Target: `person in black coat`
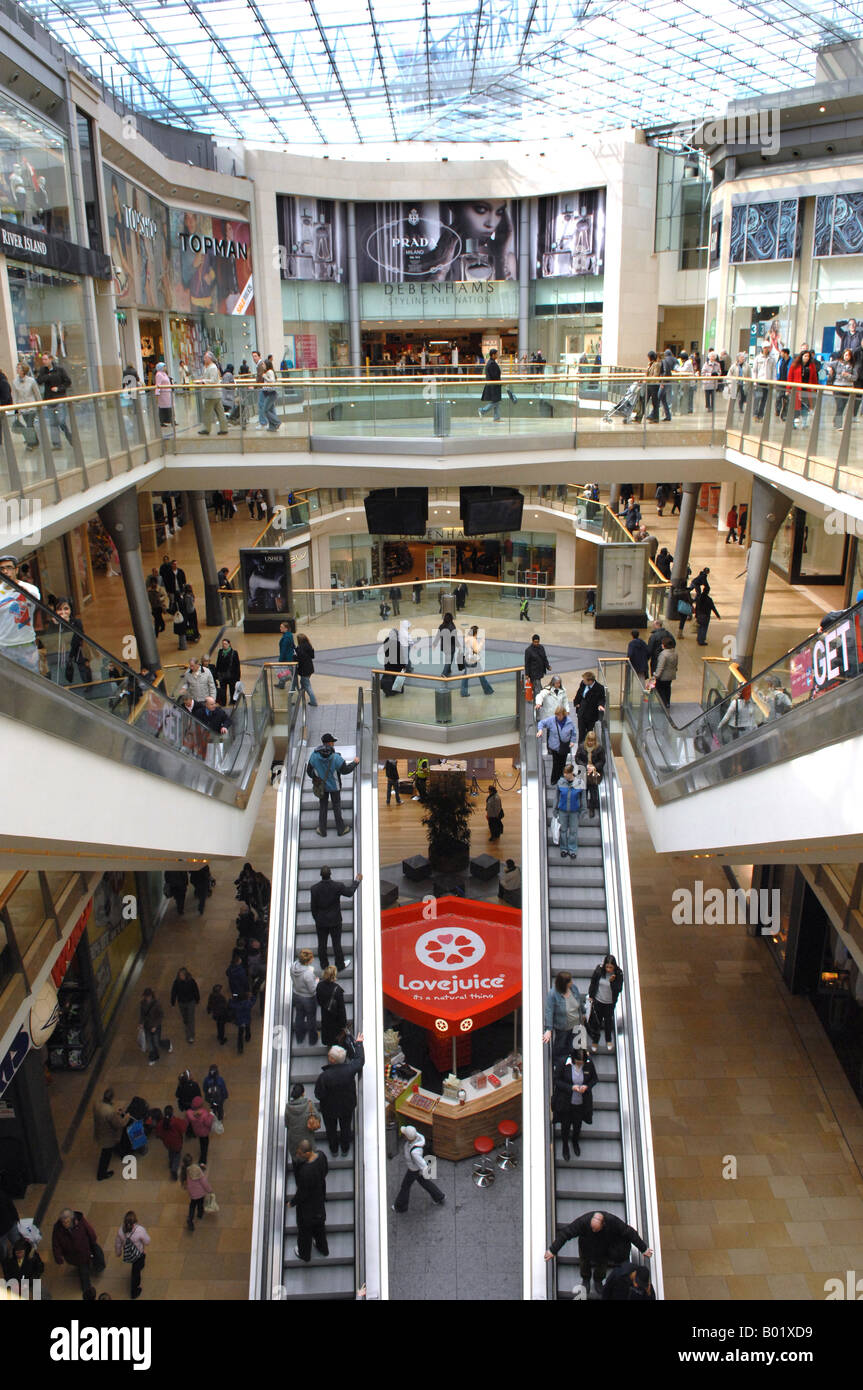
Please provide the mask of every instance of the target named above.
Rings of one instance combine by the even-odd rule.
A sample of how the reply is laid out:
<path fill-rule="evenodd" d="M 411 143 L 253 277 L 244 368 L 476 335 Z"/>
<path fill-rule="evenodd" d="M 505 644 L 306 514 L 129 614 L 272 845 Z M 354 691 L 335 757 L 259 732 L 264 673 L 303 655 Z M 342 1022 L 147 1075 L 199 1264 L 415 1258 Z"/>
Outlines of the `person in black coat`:
<path fill-rule="evenodd" d="M 355 1078 L 363 1068 L 365 1059 L 362 1032 L 355 1039 L 355 1057 L 348 1062 L 344 1047 L 332 1046 L 328 1053 L 328 1064 L 323 1067 L 315 1085 L 315 1096 L 319 1101 L 331 1154 L 337 1156 L 340 1143 L 342 1155 L 347 1155 L 352 1139 L 352 1121 L 357 1102 Z"/>
<path fill-rule="evenodd" d="M 583 1049 L 573 1049 L 571 1053 L 560 1065 L 555 1075 L 552 1099 L 552 1111 L 554 1122 L 560 1122 L 563 1158 L 567 1163 L 570 1159 L 569 1141 L 571 1136 L 576 1157 L 580 1156 L 579 1140 L 582 1124 L 591 1124 L 593 1119 L 592 1091 L 597 1081 L 596 1070 L 591 1059 Z"/>
<path fill-rule="evenodd" d="M 350 885 L 332 880 L 330 867 L 325 865 L 320 868 L 320 881 L 310 888 L 311 909 L 317 933 L 319 959 L 323 970 L 329 965 L 327 952 L 328 938 L 332 936 L 332 946 L 337 970 L 344 970 L 346 965 L 341 945 L 342 920 L 340 902 L 341 897 L 349 898 L 354 895 L 363 877 L 359 873 Z"/>
<path fill-rule="evenodd" d="M 607 1048 L 609 1052 L 613 1051 L 613 1017 L 615 1008 L 624 983 L 624 975 L 613 955 L 607 954 L 593 972 L 588 991 L 589 998 L 592 1002 L 591 1012 L 587 1024 L 587 1030 L 591 1040 L 591 1051 L 596 1053 L 601 1029 L 604 1028 Z"/>
<path fill-rule="evenodd" d="M 627 657 L 635 672 L 643 682 L 647 679 L 650 667 L 649 648 L 640 635 L 638 629 L 632 629 L 631 638 L 627 648 Z"/>
<path fill-rule="evenodd" d="M 452 613 L 446 612 L 443 616 L 442 621 L 438 628 L 434 643 L 435 647 L 440 647 L 444 663 L 441 674 L 445 678 L 450 677 L 452 673 L 452 667 L 458 654 L 459 637 Z M 455 595 L 458 599 L 458 590 Z"/>
<path fill-rule="evenodd" d="M 597 1290 L 601 1290 L 603 1278 L 610 1265 L 618 1265 L 628 1259 L 632 1245 L 648 1257 L 653 1253 L 638 1232 L 612 1213 L 600 1211 L 586 1213 L 567 1225 L 560 1228 L 556 1237 L 545 1254 L 546 1261 L 550 1261 L 569 1240 L 578 1237 L 581 1277 L 585 1288 L 589 1289 L 591 1273 Z"/>
<path fill-rule="evenodd" d="M 217 697 L 219 705 L 225 705 L 233 701 L 235 684 L 241 679 L 241 667 L 239 655 L 233 648 L 228 638 L 224 638 L 221 642 L 215 665 L 215 677 L 217 684 Z"/>
<path fill-rule="evenodd" d="M 666 629 L 660 620 L 656 618 L 652 625 L 651 633 L 647 641 L 649 670 L 651 675 L 655 675 L 656 668 L 662 649 L 664 640 L 672 634 Z"/>
<path fill-rule="evenodd" d="M 328 1169 L 328 1161 L 325 1154 L 316 1150 L 310 1139 L 301 1139 L 297 1147 L 294 1162 L 296 1191 L 287 1204 L 297 1210 L 297 1244 L 294 1250 L 296 1257 L 305 1263 L 310 1263 L 312 1242 L 320 1254 L 327 1256 L 329 1252 L 325 1226 L 326 1220 L 326 1180 Z"/>
<path fill-rule="evenodd" d="M 595 731 L 589 731 L 585 737 L 585 741 L 578 745 L 575 756 L 575 763 L 584 765 L 587 791 L 587 802 L 590 818 L 596 817 L 599 806 L 598 788 L 603 776 L 606 758 L 605 751 L 599 741 Z"/>
<path fill-rule="evenodd" d="M 44 1272 L 44 1264 L 34 1246 L 23 1236 L 19 1235 L 13 1242 L 10 1254 L 2 1260 L 3 1277 L 6 1281 L 17 1280 L 20 1291 L 20 1281 L 40 1278 Z"/>
<path fill-rule="evenodd" d="M 697 625 L 697 645 L 707 646 L 707 633 L 711 617 L 714 613 L 719 619 L 720 615 L 709 592 L 709 588 L 705 586 L 696 595 L 694 603 L 694 614 Z"/>
<path fill-rule="evenodd" d="M 593 672 L 589 671 L 584 673 L 573 703 L 573 707 L 577 716 L 579 736 L 579 743 L 583 743 L 587 733 L 592 730 L 600 717 L 605 713 L 606 703 L 606 689 L 598 682 Z"/>
<path fill-rule="evenodd" d="M 638 1265 L 628 1259 L 610 1271 L 603 1287 L 602 1296 L 603 1300 L 616 1301 L 656 1301 L 656 1294 L 651 1282 L 649 1272 L 645 1265 Z"/>
<path fill-rule="evenodd" d="M 502 392 L 500 384 L 501 370 L 497 360 L 497 353 L 496 349 L 490 349 L 484 373 L 486 381 L 482 394 L 483 405 L 479 408 L 478 413 L 480 417 L 484 416 L 492 409 L 494 422 L 500 422 L 500 405 Z"/>
<path fill-rule="evenodd" d="M 192 1077 L 188 1068 L 178 1075 L 178 1085 L 175 1092 L 175 1099 L 177 1100 L 179 1112 L 183 1114 L 190 1109 L 195 1098 L 202 1095 L 200 1086 Z"/>
<path fill-rule="evenodd" d="M 535 693 L 538 693 L 543 678 L 546 672 L 550 673 L 552 669 L 544 647 L 541 642 L 539 634 L 533 634 L 530 645 L 525 648 L 524 659 L 524 667 L 527 679 L 532 683 Z"/>
<path fill-rule="evenodd" d="M 320 1009 L 321 1029 L 320 1027 L 321 1042 L 328 1048 L 338 1042 L 340 1036 L 347 1026 L 347 1019 L 344 990 L 337 982 L 337 971 L 335 966 L 327 966 L 324 970 L 315 992 Z"/>
<path fill-rule="evenodd" d="M 673 557 L 669 552 L 666 547 L 662 547 L 655 556 L 654 563 L 656 567 L 666 580 L 670 581 L 673 565 Z"/>

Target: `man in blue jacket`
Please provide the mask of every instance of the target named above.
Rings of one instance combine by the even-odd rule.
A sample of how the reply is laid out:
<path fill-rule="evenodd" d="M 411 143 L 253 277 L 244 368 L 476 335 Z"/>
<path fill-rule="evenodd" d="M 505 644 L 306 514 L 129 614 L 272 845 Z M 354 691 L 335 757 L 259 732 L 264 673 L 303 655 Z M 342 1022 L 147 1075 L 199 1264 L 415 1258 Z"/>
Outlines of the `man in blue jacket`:
<path fill-rule="evenodd" d="M 350 828 L 345 826 L 342 813 L 340 775 L 352 773 L 358 765 L 358 758 L 349 763 L 334 751 L 335 737 L 330 733 L 325 733 L 319 746 L 310 757 L 307 770 L 315 786 L 321 793 L 319 800 L 319 820 L 316 833 L 325 839 L 327 832 L 327 807 L 329 800 L 332 804 L 337 834 L 341 836 L 348 834 Z"/>
<path fill-rule="evenodd" d="M 564 705 L 559 705 L 553 716 L 540 720 L 537 726 L 537 737 L 541 739 L 543 730 L 547 730 L 547 748 L 552 757 L 551 785 L 556 785 L 560 778 L 571 749 L 571 743 L 576 733 L 575 727 Z"/>

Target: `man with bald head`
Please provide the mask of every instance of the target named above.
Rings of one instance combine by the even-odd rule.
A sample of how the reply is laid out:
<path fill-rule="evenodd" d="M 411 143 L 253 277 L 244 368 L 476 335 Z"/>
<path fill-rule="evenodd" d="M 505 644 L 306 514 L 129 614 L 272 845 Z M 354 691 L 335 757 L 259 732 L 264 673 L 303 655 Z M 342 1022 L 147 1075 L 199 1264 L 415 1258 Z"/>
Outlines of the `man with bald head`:
<path fill-rule="evenodd" d="M 549 1262 L 569 1240 L 578 1237 L 579 1244 L 580 1273 L 585 1289 L 589 1290 L 592 1272 L 596 1289 L 600 1293 L 605 1275 L 610 1265 L 618 1265 L 629 1259 L 630 1248 L 633 1244 L 641 1253 L 649 1257 L 652 1251 L 636 1230 L 625 1223 L 620 1217 L 608 1212 L 596 1211 L 586 1213 L 560 1229 L 550 1248 L 545 1253 L 544 1259 Z"/>

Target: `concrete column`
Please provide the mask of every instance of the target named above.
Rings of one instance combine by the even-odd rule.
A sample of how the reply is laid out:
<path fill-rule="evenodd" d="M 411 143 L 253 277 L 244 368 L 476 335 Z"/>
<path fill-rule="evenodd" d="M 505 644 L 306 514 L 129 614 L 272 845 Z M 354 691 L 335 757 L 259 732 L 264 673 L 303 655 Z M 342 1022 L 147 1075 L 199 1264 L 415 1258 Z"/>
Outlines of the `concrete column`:
<path fill-rule="evenodd" d="M 675 543 L 674 560 L 671 579 L 672 593 L 677 580 L 685 580 L 689 561 L 698 494 L 701 486 L 700 482 L 684 482 L 682 489 L 682 496 L 679 520 Z M 667 611 L 669 618 L 677 619 L 676 600 L 670 596 Z"/>
<path fill-rule="evenodd" d="M 7 263 L 5 255 L 0 254 L 0 361 L 11 383 L 15 380 L 18 352 L 11 298 L 8 281 Z"/>
<path fill-rule="evenodd" d="M 349 337 L 351 365 L 358 370 L 362 364 L 361 335 L 356 224 L 355 203 L 350 200 L 347 204 L 347 258 L 348 280 Z"/>
<path fill-rule="evenodd" d="M 521 199 L 519 206 L 519 300 L 518 345 L 517 353 L 519 358 L 529 352 L 529 297 L 530 275 L 530 203 L 528 199 Z"/>
<path fill-rule="evenodd" d="M 206 505 L 206 494 L 202 491 L 191 491 L 186 494 L 187 498 L 187 508 L 193 522 L 204 584 L 205 608 L 207 625 L 220 627 L 224 621 L 222 602 L 219 594 L 217 572 L 212 537 Z"/>
<path fill-rule="evenodd" d="M 68 74 L 65 82 L 69 136 L 69 149 L 72 197 L 78 234 L 72 239 L 80 245 L 89 245 L 81 159 L 77 128 L 77 113 Z M 82 285 L 82 301 L 84 328 L 87 351 L 87 367 L 91 389 L 100 390 L 105 389 L 102 368 L 102 344 L 99 337 L 96 316 L 95 283 L 92 277 L 85 276 Z"/>
<path fill-rule="evenodd" d="M 748 518 L 749 533 L 751 538 L 747 559 L 747 571 L 736 636 L 737 663 L 744 675 L 752 676 L 754 650 L 765 590 L 773 542 L 792 505 L 792 500 L 770 484 L 757 477 L 753 477 L 751 501 Z"/>
<path fill-rule="evenodd" d="M 616 513 L 619 511 L 619 507 L 621 486 L 618 482 L 610 485 L 609 507 Z"/>
<path fill-rule="evenodd" d="M 268 510 L 268 516 L 271 522 L 277 506 L 277 495 L 275 489 L 265 489 L 264 496 Z"/>
<path fill-rule="evenodd" d="M 151 609 L 146 592 L 141 554 L 137 498 L 135 489 L 131 488 L 100 507 L 98 513 L 118 551 L 130 617 L 142 668 L 159 669 L 161 662 L 155 636 Z"/>

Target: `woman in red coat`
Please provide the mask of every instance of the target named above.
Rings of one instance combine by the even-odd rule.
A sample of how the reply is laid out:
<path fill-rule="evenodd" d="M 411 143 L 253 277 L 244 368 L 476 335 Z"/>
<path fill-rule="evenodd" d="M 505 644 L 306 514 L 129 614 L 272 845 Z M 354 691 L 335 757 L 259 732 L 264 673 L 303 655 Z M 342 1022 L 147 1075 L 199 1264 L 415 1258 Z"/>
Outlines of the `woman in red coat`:
<path fill-rule="evenodd" d="M 795 356 L 788 372 L 788 382 L 802 384 L 817 384 L 818 378 L 818 368 L 811 351 L 805 350 Z M 804 423 L 812 402 L 812 397 L 810 393 L 797 390 L 794 394 L 794 415 L 793 426 L 798 428 L 801 412 L 803 417 Z"/>

